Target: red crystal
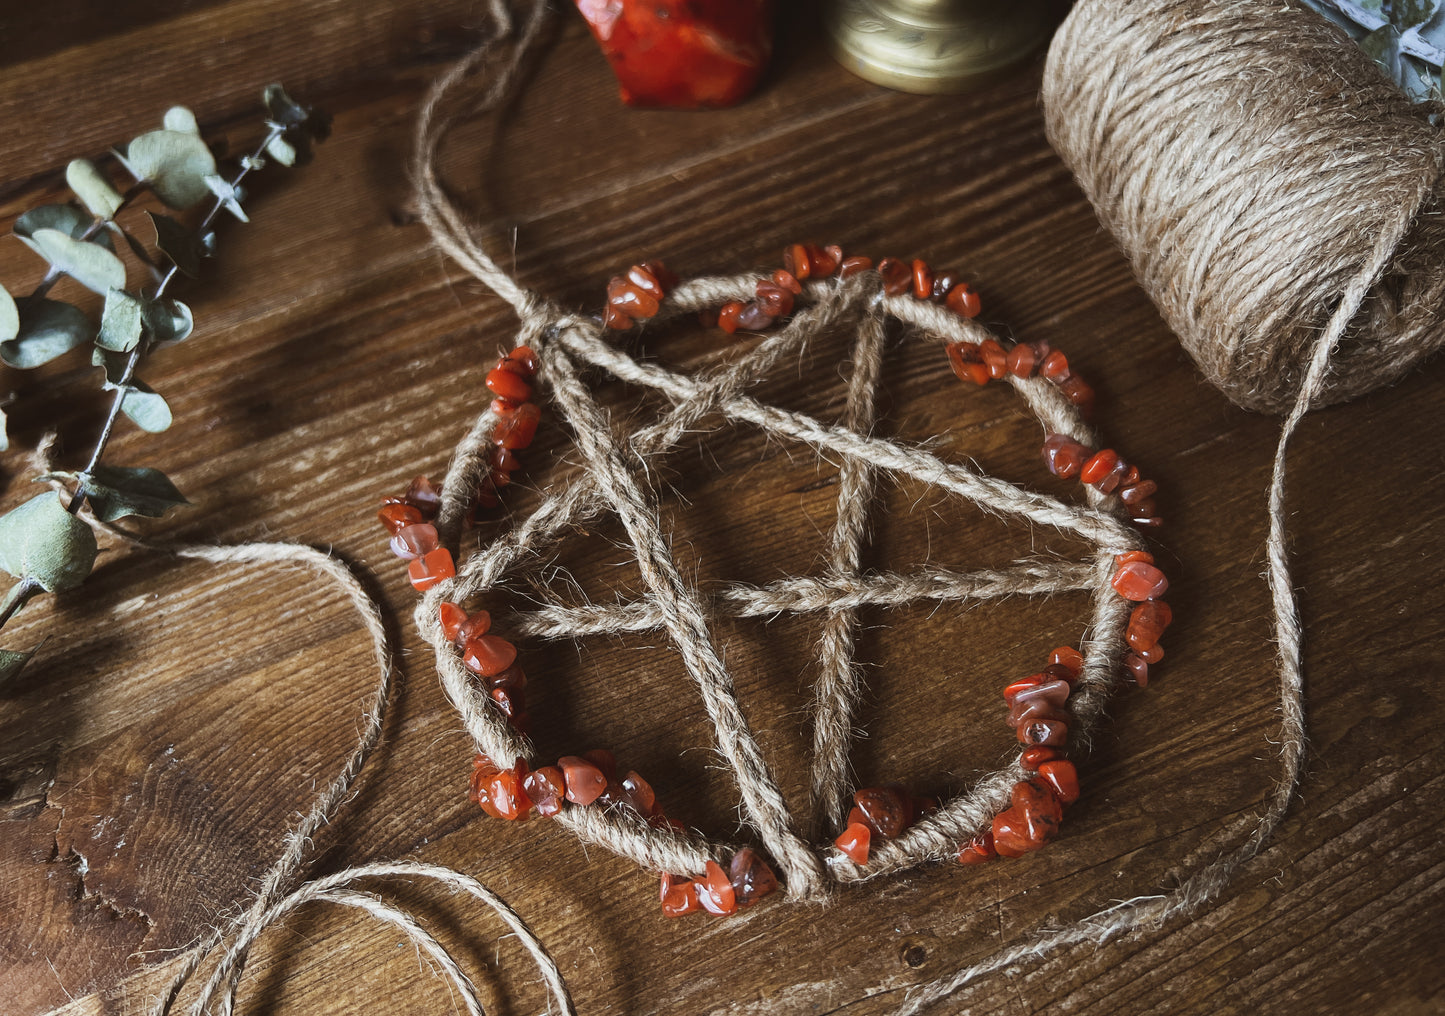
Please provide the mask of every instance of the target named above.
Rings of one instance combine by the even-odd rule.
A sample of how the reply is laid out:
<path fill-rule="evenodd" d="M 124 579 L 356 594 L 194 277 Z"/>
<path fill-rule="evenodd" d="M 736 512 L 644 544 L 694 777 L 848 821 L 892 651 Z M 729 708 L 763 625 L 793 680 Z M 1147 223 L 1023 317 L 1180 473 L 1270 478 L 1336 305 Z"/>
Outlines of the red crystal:
<path fill-rule="evenodd" d="M 734 913 L 738 907 L 736 894 L 728 875 L 717 862 L 710 859 L 706 863 L 705 869 L 706 873 L 704 881 L 696 883 L 699 902 L 709 912 L 720 916 Z"/>
<path fill-rule="evenodd" d="M 664 872 L 661 878 L 661 898 L 663 914 L 669 917 L 677 917 L 697 911 L 701 906 L 698 899 L 695 883 L 690 879 L 676 877 Z"/>
<path fill-rule="evenodd" d="M 535 403 L 528 402 L 498 412 L 500 418 L 493 434 L 493 441 L 504 448 L 513 450 L 527 447 L 533 441 L 540 419 L 540 410 Z M 497 412 L 497 405 L 494 400 L 493 409 Z"/>
<path fill-rule="evenodd" d="M 468 670 L 483 677 L 490 677 L 500 674 L 513 664 L 517 653 L 515 646 L 501 637 L 492 635 L 485 635 L 467 639 L 463 648 L 463 661 Z"/>
<path fill-rule="evenodd" d="M 450 642 L 455 642 L 463 625 L 468 619 L 465 610 L 456 604 L 448 602 L 442 602 L 439 607 L 439 621 L 443 629 L 446 639 Z"/>
<path fill-rule="evenodd" d="M 753 89 L 771 54 L 770 0 L 574 0 L 611 65 L 624 103 L 640 107 L 700 108 L 730 106 L 740 101 Z"/>
<path fill-rule="evenodd" d="M 565 783 L 562 771 L 554 766 L 545 766 L 526 775 L 523 780 L 523 787 L 539 814 L 549 817 L 562 811 L 561 802 L 565 792 Z"/>
<path fill-rule="evenodd" d="M 425 591 L 443 580 L 451 578 L 455 575 L 455 566 L 450 552 L 445 548 L 437 548 L 418 559 L 411 561 L 408 567 L 410 582 L 419 591 Z"/>
<path fill-rule="evenodd" d="M 607 777 L 594 765 L 584 759 L 574 756 L 565 756 L 559 760 L 558 764 L 564 775 L 566 790 L 565 795 L 567 800 L 578 805 L 587 805 L 593 803 L 607 787 Z"/>
<path fill-rule="evenodd" d="M 744 847 L 733 856 L 729 868 L 729 877 L 739 906 L 746 906 L 775 891 L 778 885 L 777 878 L 769 866 L 749 847 Z"/>
<path fill-rule="evenodd" d="M 867 825 L 853 821 L 847 827 L 844 832 L 835 839 L 834 845 L 857 865 L 865 865 L 868 859 L 871 836 L 871 831 Z"/>
<path fill-rule="evenodd" d="M 895 838 L 912 820 L 911 807 L 906 796 L 894 787 L 863 788 L 854 794 L 854 801 L 864 817 L 864 824 L 884 838 Z"/>
<path fill-rule="evenodd" d="M 424 521 L 421 511 L 412 505 L 397 503 L 387 503 L 378 511 L 378 518 L 390 534 L 395 535 L 408 526 L 418 524 Z"/>

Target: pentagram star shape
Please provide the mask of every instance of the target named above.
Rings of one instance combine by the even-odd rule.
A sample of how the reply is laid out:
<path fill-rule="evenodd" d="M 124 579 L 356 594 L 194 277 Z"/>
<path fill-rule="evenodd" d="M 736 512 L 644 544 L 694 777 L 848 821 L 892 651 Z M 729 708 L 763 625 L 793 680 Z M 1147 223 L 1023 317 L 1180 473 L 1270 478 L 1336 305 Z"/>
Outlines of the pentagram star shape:
<path fill-rule="evenodd" d="M 595 321 L 558 313 L 530 322 L 518 339 L 536 349 L 552 391 L 551 410 L 568 424 L 583 468 L 507 532 L 468 558 L 455 579 L 430 590 L 417 610 L 418 625 L 436 649 L 439 674 L 480 750 L 503 767 L 528 756 L 527 747 L 473 681 L 435 621 L 440 602 L 473 600 L 530 556 L 603 510 L 616 513 L 636 561 L 645 595 L 614 606 L 550 604 L 511 621 L 511 630 L 540 637 L 572 637 L 598 632 L 661 631 L 673 642 L 698 692 L 739 793 L 742 816 L 780 868 L 790 896 L 817 899 L 831 881 L 848 882 L 951 856 L 1008 802 L 1009 788 L 1024 774 L 1016 762 L 999 770 L 874 849 L 865 866 L 805 841 L 753 734 L 709 628 L 713 612 L 745 617 L 798 611 L 822 615 L 822 667 L 814 687 L 811 811 L 813 820 L 835 824 L 846 809 L 848 753 L 859 691 L 852 646 L 859 607 L 1089 590 L 1093 596 L 1083 671 L 1070 703 L 1080 731 L 1097 719 L 1110 690 L 1129 605 L 1108 586 L 1116 555 L 1143 547 L 1139 536 L 1110 511 L 1108 499 L 1087 486 L 1085 504 L 1071 504 L 982 473 L 969 464 L 945 461 L 923 448 L 872 436 L 883 346 L 891 321 L 908 336 L 938 345 L 992 337 L 985 327 L 925 302 L 886 296 L 865 280 L 812 282 L 791 321 L 733 362 L 692 377 L 634 358 L 610 341 Z M 838 458 L 838 508 L 823 574 L 787 578 L 761 587 L 732 582 L 707 596 L 683 579 L 660 523 L 650 467 L 710 415 L 758 427 Z M 868 508 L 881 477 L 890 473 L 922 482 L 1002 516 L 1060 529 L 1090 544 L 1092 557 L 1082 562 L 1036 559 L 1003 569 L 962 572 L 930 567 L 906 573 L 869 573 L 860 568 Z M 821 330 L 844 325 L 856 332 L 843 419 L 834 424 L 757 400 L 747 392 L 781 361 L 796 356 Z M 706 861 L 735 851 L 693 831 L 652 825 L 628 808 L 573 807 L 557 816 L 585 840 L 603 844 L 653 870 L 700 873 Z M 663 395 L 669 408 L 627 435 L 618 433 L 582 376 L 591 367 Z M 1098 440 L 1057 388 L 1042 379 L 1008 377 L 1044 428 L 1096 446 Z M 674 316 L 696 311 L 732 288 L 745 298 L 757 280 L 750 276 L 688 283 L 669 296 L 668 308 Z M 484 412 L 469 437 L 480 448 L 495 418 Z M 448 490 L 467 476 L 466 454 L 459 454 L 446 481 Z"/>

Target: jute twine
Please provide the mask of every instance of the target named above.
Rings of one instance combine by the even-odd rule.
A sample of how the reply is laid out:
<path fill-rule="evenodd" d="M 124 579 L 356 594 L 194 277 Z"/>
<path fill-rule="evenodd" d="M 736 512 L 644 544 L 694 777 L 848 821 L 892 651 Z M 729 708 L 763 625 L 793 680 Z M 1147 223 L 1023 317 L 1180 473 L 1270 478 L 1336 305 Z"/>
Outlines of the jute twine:
<path fill-rule="evenodd" d="M 1398 380 L 1445 342 L 1445 216 L 1442 212 L 1442 136 L 1431 120 L 1438 108 L 1413 105 L 1337 27 L 1291 0 L 1084 0 L 1076 4 L 1049 49 L 1042 94 L 1049 138 L 1129 259 L 1140 282 L 1208 379 L 1242 407 L 1287 412 L 1298 396 L 1315 346 L 1352 282 L 1365 276 L 1370 286 L 1336 346 L 1332 371 L 1315 404 L 1341 402 Z M 1374 263 L 1381 237 L 1389 238 L 1384 265 Z"/>
<path fill-rule="evenodd" d="M 469 222 L 447 199 L 433 171 L 434 153 L 451 120 L 444 101 L 465 78 L 482 73 L 482 110 L 506 101 L 539 37 L 546 4 L 531 3 L 519 31 L 513 34 L 505 5 L 496 0 L 490 41 L 436 83 L 419 116 L 415 173 L 420 211 L 439 246 L 515 308 L 521 322 L 516 339 L 538 349 L 550 401 L 572 425 L 585 470 L 501 538 L 465 560 L 456 579 L 426 594 L 416 612 L 418 629 L 436 649 L 440 678 L 477 746 L 504 766 L 529 750 L 475 688 L 439 629 L 436 604 L 491 588 L 558 527 L 614 510 L 628 532 L 650 596 L 621 608 L 550 604 L 522 624 L 535 637 L 662 629 L 678 644 L 717 730 L 718 750 L 738 784 L 747 821 L 781 868 L 792 897 L 820 899 L 828 882 L 864 878 L 949 854 L 1002 807 L 1018 767 L 997 772 L 898 839 L 881 845 L 865 871 L 834 855 L 825 862 L 794 825 L 747 727 L 707 630 L 713 612 L 746 615 L 805 609 L 823 615 L 812 806 L 815 821 L 839 816 L 850 710 L 859 683 L 850 648 L 855 609 L 865 604 L 1101 588 L 1114 553 L 1140 545 L 1095 491 L 1084 506 L 1061 504 L 910 447 L 868 436 L 883 321 L 893 317 L 930 341 L 980 338 L 987 333 L 930 305 L 882 297 L 875 277 L 812 285 L 795 319 L 738 361 L 695 380 L 631 360 L 608 342 L 597 322 L 567 313 L 497 269 Z M 729 586 L 707 599 L 681 581 L 658 523 L 655 494 L 645 480 L 648 463 L 706 417 L 721 414 L 830 451 L 844 463 L 839 485 L 864 502 L 879 471 L 913 476 L 998 511 L 1071 531 L 1095 545 L 1097 557 L 1078 566 L 1039 561 L 999 572 L 858 575 L 858 552 L 867 520 L 844 504 L 831 535 L 825 575 L 762 587 Z M 1073 945 L 1090 945 L 1187 916 L 1207 905 L 1275 830 L 1293 796 L 1304 748 L 1300 626 L 1287 566 L 1284 527 L 1285 450 L 1290 436 L 1309 407 L 1340 392 L 1327 384 L 1333 348 L 1358 330 L 1361 308 L 1380 301 L 1380 279 L 1393 264 L 1413 215 L 1397 215 L 1340 276 L 1317 340 L 1308 344 L 1276 454 L 1269 503 L 1268 571 L 1280 657 L 1281 767 L 1260 815 L 1234 822 L 1195 856 L 1213 856 L 1173 891 L 1125 900 L 1062 929 L 1046 931 L 912 991 L 898 1013 L 917 1013 L 983 976 Z M 396 928 L 435 959 L 473 1014 L 481 1011 L 466 976 L 438 942 L 402 909 L 352 887 L 377 875 L 431 880 L 476 898 L 495 911 L 532 953 L 558 1011 L 574 1012 L 558 968 L 526 923 L 476 879 L 449 869 L 417 864 L 371 864 L 299 884 L 309 839 L 345 797 L 377 739 L 390 691 L 390 656 L 375 608 L 349 573 L 318 552 L 304 560 L 340 584 L 363 618 L 377 656 L 379 684 L 366 709 L 366 728 L 347 764 L 295 831 L 246 914 L 195 946 L 154 1011 L 164 1016 L 212 950 L 222 951 L 190 1011 L 230 1013 L 250 946 L 264 930 L 304 903 L 326 902 L 353 907 Z M 751 381 L 818 331 L 845 321 L 857 323 L 856 368 L 843 421 L 831 426 L 760 403 L 745 392 Z M 650 868 L 690 873 L 733 848 L 692 835 L 652 830 L 625 809 L 573 808 L 559 817 L 583 839 L 606 845 Z M 1084 730 L 1098 715 L 1117 663 L 1114 651 L 1128 608 L 1096 594 L 1075 714 Z M 598 368 L 666 395 L 672 410 L 632 434 L 619 434 L 582 379 L 583 368 Z M 484 410 L 457 448 L 445 482 L 439 529 L 453 547 L 496 420 Z M 1068 405 L 1050 386 L 1015 383 L 1044 428 L 1093 439 Z M 751 293 L 753 277 L 702 280 L 681 287 L 667 302 L 674 315 Z M 297 548 L 171 548 L 220 562 L 292 559 Z"/>

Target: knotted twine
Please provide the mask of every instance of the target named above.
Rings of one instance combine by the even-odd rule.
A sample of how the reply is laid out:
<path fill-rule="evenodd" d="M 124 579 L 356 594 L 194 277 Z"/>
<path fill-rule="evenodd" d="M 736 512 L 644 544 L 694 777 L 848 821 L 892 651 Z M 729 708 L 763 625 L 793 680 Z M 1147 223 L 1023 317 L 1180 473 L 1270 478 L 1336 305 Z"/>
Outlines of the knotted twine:
<path fill-rule="evenodd" d="M 415 172 L 422 216 L 439 245 L 514 307 L 522 321 L 517 340 L 537 348 L 554 399 L 573 426 L 588 470 L 501 539 L 465 562 L 456 579 L 428 593 L 417 610 L 418 629 L 435 646 L 441 679 L 479 748 L 503 765 L 527 754 L 527 747 L 477 693 L 441 632 L 435 606 L 491 587 L 551 529 L 591 518 L 605 505 L 617 511 L 632 540 L 651 595 L 646 602 L 616 609 L 554 605 L 537 612 L 524 628 L 535 636 L 662 628 L 698 656 L 686 660 L 718 731 L 719 749 L 737 778 L 749 821 L 782 868 L 793 897 L 818 899 L 825 876 L 847 882 L 951 853 L 1004 803 L 1018 767 L 995 773 L 934 817 L 879 848 L 865 872 L 835 855 L 824 868 L 793 827 L 748 731 L 706 632 L 709 609 L 745 615 L 804 608 L 825 613 L 815 741 L 813 818 L 836 817 L 841 801 L 839 739 L 831 733 L 857 693 L 856 666 L 847 648 L 857 606 L 930 597 L 944 599 L 1101 586 L 1115 552 L 1139 545 L 1134 534 L 1103 510 L 1094 491 L 1087 509 L 1062 505 L 907 447 L 867 436 L 882 320 L 894 316 L 932 339 L 977 341 L 987 334 L 930 306 L 882 298 L 873 279 L 809 286 L 809 305 L 747 356 L 699 383 L 631 360 L 605 342 L 597 322 L 567 314 L 500 271 L 442 190 L 433 170 L 434 152 L 450 121 L 439 109 L 450 89 L 491 62 L 495 75 L 478 108 L 494 108 L 511 93 L 543 23 L 543 4 L 534 4 L 515 44 L 509 44 L 505 6 L 494 2 L 495 37 L 433 86 L 419 120 Z M 680 580 L 658 532 L 653 494 L 642 480 L 648 462 L 709 414 L 720 412 L 834 452 L 844 459 L 840 487 L 864 494 L 877 470 L 898 470 L 990 506 L 1076 532 L 1100 548 L 1092 568 L 1028 565 L 1005 572 L 862 577 L 855 574 L 864 521 L 844 505 L 832 534 L 826 575 L 759 589 L 729 586 L 708 604 Z M 1411 210 L 1379 228 L 1355 271 L 1344 273 L 1321 337 L 1311 345 L 1277 451 L 1269 502 L 1268 571 L 1280 654 L 1281 770 L 1259 818 L 1242 820 L 1225 833 L 1244 840 L 1168 894 L 1130 899 L 1063 929 L 1045 932 L 915 991 L 899 1012 L 916 1013 L 977 977 L 1072 944 L 1098 942 L 1196 911 L 1211 901 L 1276 828 L 1293 795 L 1304 745 L 1299 621 L 1287 568 L 1283 528 L 1285 452 L 1289 437 L 1309 406 L 1325 398 L 1332 351 L 1347 335 L 1359 342 L 1361 307 L 1389 304 L 1379 287 L 1429 189 L 1419 176 Z M 360 908 L 396 926 L 437 959 L 475 1013 L 475 996 L 444 949 L 403 912 L 347 887 L 366 875 L 408 873 L 464 889 L 502 913 L 532 951 L 560 1008 L 573 1011 L 555 965 L 524 924 L 480 884 L 457 872 L 420 865 L 369 865 L 281 892 L 300 869 L 300 848 L 283 856 L 192 1009 L 199 1014 L 219 990 L 221 1011 L 229 1014 L 249 944 L 271 923 L 305 901 L 324 900 Z M 850 316 L 858 321 L 857 369 L 843 422 L 833 428 L 756 402 L 743 393 L 749 380 L 814 333 Z M 653 830 L 622 809 L 567 809 L 561 818 L 580 836 L 665 871 L 700 872 L 702 860 L 728 851 L 693 834 Z M 621 440 L 581 379 L 578 365 L 590 365 L 663 392 L 674 405 L 662 419 Z M 1127 608 L 1097 596 L 1075 714 L 1085 730 L 1103 705 Z M 485 471 L 483 455 L 497 420 L 485 410 L 456 450 L 446 481 L 438 529 L 454 547 L 468 495 Z M 753 277 L 697 281 L 679 289 L 667 302 L 672 314 L 751 295 Z M 1016 385 L 1045 427 L 1091 441 L 1071 408 L 1045 385 Z M 167 1012 L 184 982 L 222 937 L 219 933 L 196 950 L 156 1011 Z M 312 814 L 329 814 L 336 797 L 327 793 Z M 348 786 L 360 764 L 350 765 L 334 786 Z M 389 688 L 384 665 L 380 702 Z"/>

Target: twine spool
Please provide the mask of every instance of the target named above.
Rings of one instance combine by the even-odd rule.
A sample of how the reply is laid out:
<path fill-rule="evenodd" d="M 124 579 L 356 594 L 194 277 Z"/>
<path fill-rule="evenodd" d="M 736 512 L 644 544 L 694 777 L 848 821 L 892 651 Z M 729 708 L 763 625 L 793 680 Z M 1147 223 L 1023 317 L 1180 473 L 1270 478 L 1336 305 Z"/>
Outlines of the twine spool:
<path fill-rule="evenodd" d="M 1440 129 L 1430 123 L 1433 107 L 1413 105 L 1337 27 L 1290 0 L 1081 0 L 1064 23 L 1049 50 L 1042 92 L 1048 137 L 1129 259 L 1140 282 L 1208 379 L 1244 408 L 1280 412 L 1292 405 L 1314 345 L 1351 282 L 1372 271 L 1371 254 L 1382 235 L 1400 237 L 1334 352 L 1331 376 L 1314 405 L 1344 401 L 1398 380 L 1444 342 L 1445 250 Z"/>

